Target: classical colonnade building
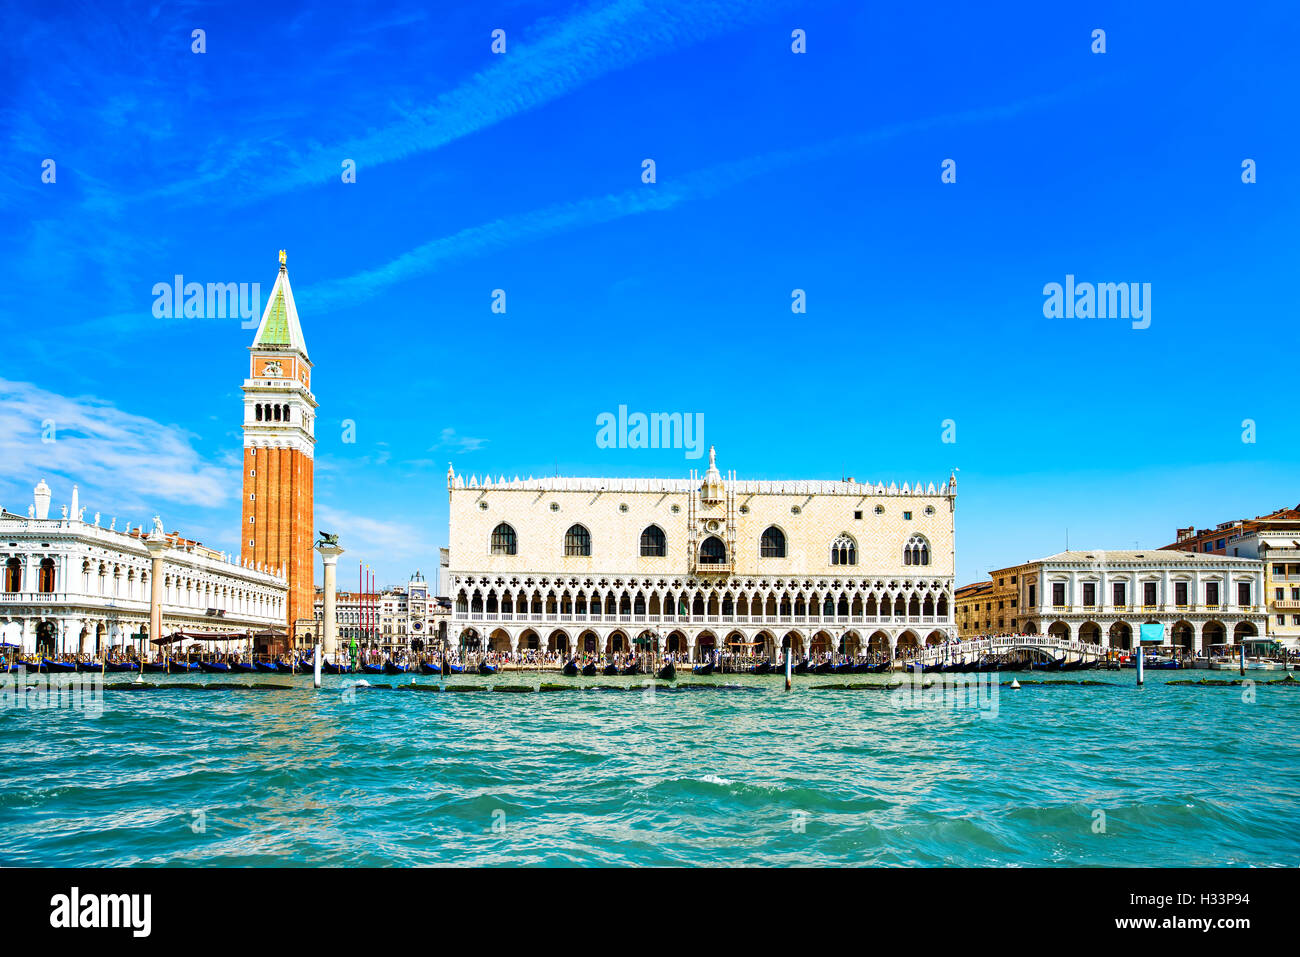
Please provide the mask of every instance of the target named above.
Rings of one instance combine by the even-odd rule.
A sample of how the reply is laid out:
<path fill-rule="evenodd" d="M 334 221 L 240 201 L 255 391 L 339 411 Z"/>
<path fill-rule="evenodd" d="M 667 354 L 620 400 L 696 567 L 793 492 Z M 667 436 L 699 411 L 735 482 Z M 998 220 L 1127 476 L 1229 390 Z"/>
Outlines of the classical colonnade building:
<path fill-rule="evenodd" d="M 61 517 L 49 518 L 50 489 L 42 479 L 26 516 L 0 511 L 0 640 L 27 653 L 96 653 L 113 646 L 128 645 L 149 632 L 154 561 L 145 539 L 155 534 L 139 527 L 117 530 L 115 518 L 104 528 L 98 515 L 86 522 L 75 485 L 70 505 L 61 506 Z M 282 626 L 286 612 L 287 582 L 283 572 L 244 562 L 172 533 L 164 538 L 169 546 L 162 557 L 162 630 L 211 633 L 258 632 Z"/>
<path fill-rule="evenodd" d="M 1211 645 L 1243 641 L 1265 633 L 1264 563 L 1255 559 L 1163 549 L 1139 550 L 1093 550 L 1069 550 L 1049 557 L 994 571 L 990 587 L 978 591 L 962 589 L 976 603 L 999 608 L 978 611 L 977 625 L 996 615 L 999 626 L 984 631 L 1053 635 L 1124 649 L 1135 647 L 1142 623 L 1163 624 L 1167 642 L 1201 653 Z"/>
<path fill-rule="evenodd" d="M 953 606 L 955 477 L 942 484 L 875 484 L 846 481 L 763 481 L 721 476 L 712 448 L 708 472 L 683 479 L 603 478 L 480 479 L 449 472 L 450 552 L 446 582 L 452 603 L 448 642 L 464 649 L 615 654 L 649 643 L 662 651 L 698 658 L 715 649 L 773 656 L 785 646 L 802 653 L 887 654 L 955 637 Z"/>

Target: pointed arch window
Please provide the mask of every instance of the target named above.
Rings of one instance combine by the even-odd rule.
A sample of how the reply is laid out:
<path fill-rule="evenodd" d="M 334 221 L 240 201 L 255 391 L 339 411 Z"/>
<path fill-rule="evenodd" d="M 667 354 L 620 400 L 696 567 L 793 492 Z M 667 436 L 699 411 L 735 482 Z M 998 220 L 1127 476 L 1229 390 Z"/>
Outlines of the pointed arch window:
<path fill-rule="evenodd" d="M 723 542 L 716 536 L 711 536 L 702 543 L 700 550 L 700 565 L 718 565 L 726 563 L 726 548 Z"/>
<path fill-rule="evenodd" d="M 569 556 L 591 556 L 590 532 L 583 525 L 573 525 L 566 533 L 564 543 L 564 555 Z"/>
<path fill-rule="evenodd" d="M 857 560 L 856 544 L 854 539 L 846 533 L 842 533 L 832 544 L 830 564 L 835 565 L 857 565 Z"/>
<path fill-rule="evenodd" d="M 928 541 L 922 535 L 913 535 L 907 541 L 904 548 L 904 565 L 926 566 L 930 565 L 930 551 Z"/>
<path fill-rule="evenodd" d="M 491 553 L 495 555 L 517 555 L 517 542 L 516 533 L 512 526 L 504 522 L 497 525 L 491 535 Z"/>
<path fill-rule="evenodd" d="M 786 558 L 786 539 L 784 534 L 777 526 L 770 526 L 763 532 L 760 543 L 760 556 L 764 558 Z"/>
<path fill-rule="evenodd" d="M 666 538 L 662 529 L 655 525 L 650 525 L 642 533 L 640 539 L 640 556 L 645 557 L 666 557 Z"/>

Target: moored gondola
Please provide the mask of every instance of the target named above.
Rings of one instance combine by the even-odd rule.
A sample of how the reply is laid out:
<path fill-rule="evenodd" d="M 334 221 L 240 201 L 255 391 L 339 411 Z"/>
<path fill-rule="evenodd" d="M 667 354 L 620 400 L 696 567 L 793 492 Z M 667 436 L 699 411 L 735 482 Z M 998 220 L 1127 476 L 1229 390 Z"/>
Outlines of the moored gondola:
<path fill-rule="evenodd" d="M 615 675 L 619 674 L 619 667 L 612 661 L 607 664 L 603 670 L 603 675 Z"/>
<path fill-rule="evenodd" d="M 384 674 L 395 675 L 406 673 L 409 669 L 406 665 L 396 663 L 389 659 L 382 666 Z"/>
<path fill-rule="evenodd" d="M 578 665 L 572 660 L 570 660 L 565 662 L 561 670 L 562 675 L 570 677 L 577 676 L 579 672 Z"/>
<path fill-rule="evenodd" d="M 772 673 L 774 669 L 770 660 L 765 659 L 749 669 L 751 674 L 760 675 L 767 675 Z"/>
<path fill-rule="evenodd" d="M 846 662 L 836 665 L 832 668 L 832 672 L 836 674 L 850 674 L 854 672 L 856 667 L 853 662 Z"/>
<path fill-rule="evenodd" d="M 807 658 L 801 658 L 793 667 L 793 674 L 804 675 L 809 671 L 809 663 Z"/>
<path fill-rule="evenodd" d="M 662 680 L 670 681 L 675 680 L 676 674 L 676 669 L 674 663 L 670 661 L 658 670 L 656 677 Z"/>
<path fill-rule="evenodd" d="M 618 672 L 622 675 L 637 675 L 644 674 L 644 670 L 638 661 L 634 661 L 623 668 Z"/>
<path fill-rule="evenodd" d="M 714 666 L 712 662 L 706 662 L 699 665 L 695 665 L 692 670 L 694 674 L 702 676 L 709 676 L 713 674 L 714 670 Z"/>
<path fill-rule="evenodd" d="M 251 662 L 234 661 L 229 663 L 230 671 L 234 673 L 242 673 L 244 674 L 256 672 L 256 666 Z"/>
<path fill-rule="evenodd" d="M 279 673 L 279 666 L 274 662 L 258 661 L 254 664 L 258 673 Z"/>
<path fill-rule="evenodd" d="M 427 662 L 422 662 L 419 667 L 420 674 L 427 676 L 441 674 L 441 666 L 430 664 Z"/>
<path fill-rule="evenodd" d="M 582 667 L 581 672 L 583 676 L 595 676 L 597 673 L 597 667 L 595 663 L 588 663 Z"/>
<path fill-rule="evenodd" d="M 70 662 L 54 661 L 47 658 L 43 658 L 37 662 L 27 661 L 23 663 L 29 672 L 62 673 L 75 673 L 77 669 L 76 663 Z"/>
<path fill-rule="evenodd" d="M 105 665 L 105 671 L 118 672 L 139 672 L 139 664 L 133 661 L 127 661 L 125 662 L 110 662 Z"/>
<path fill-rule="evenodd" d="M 484 661 L 478 664 L 477 670 L 480 675 L 491 675 L 497 673 L 497 667 Z"/>
<path fill-rule="evenodd" d="M 444 659 L 442 663 L 442 674 L 445 676 L 463 673 L 463 668 L 456 664 L 450 662 Z"/>
<path fill-rule="evenodd" d="M 361 666 L 361 672 L 368 674 L 384 674 L 384 666 L 370 663 L 366 663 Z"/>
<path fill-rule="evenodd" d="M 200 670 L 206 673 L 229 673 L 230 668 L 227 663 L 219 661 L 206 661 L 199 664 Z"/>

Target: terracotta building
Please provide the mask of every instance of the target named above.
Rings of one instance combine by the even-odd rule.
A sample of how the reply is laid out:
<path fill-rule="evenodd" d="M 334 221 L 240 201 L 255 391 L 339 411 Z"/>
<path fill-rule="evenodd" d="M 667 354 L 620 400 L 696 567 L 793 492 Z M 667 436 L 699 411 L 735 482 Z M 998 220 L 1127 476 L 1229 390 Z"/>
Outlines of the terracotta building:
<path fill-rule="evenodd" d="M 1197 529 L 1193 526 L 1178 529 L 1175 542 L 1163 548 L 1199 553 L 1258 559 L 1264 564 L 1263 596 L 1266 608 L 1268 636 L 1290 647 L 1300 647 L 1300 505 L 1293 507 L 1285 507 L 1254 518 L 1223 522 L 1211 529 Z"/>
<path fill-rule="evenodd" d="M 287 631 L 299 619 L 313 616 L 313 475 L 315 400 L 311 390 L 311 366 L 287 274 L 285 255 L 281 250 L 279 271 L 251 347 L 248 378 L 244 382 L 244 420 L 243 493 L 241 550 L 244 560 L 265 566 L 286 568 L 289 591 L 284 625 Z"/>

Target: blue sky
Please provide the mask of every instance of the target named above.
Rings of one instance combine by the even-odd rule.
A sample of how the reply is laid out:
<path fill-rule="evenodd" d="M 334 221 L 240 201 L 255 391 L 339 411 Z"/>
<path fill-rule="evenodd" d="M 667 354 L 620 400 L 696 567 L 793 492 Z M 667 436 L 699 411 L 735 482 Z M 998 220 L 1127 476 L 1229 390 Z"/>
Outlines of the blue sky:
<path fill-rule="evenodd" d="M 446 534 L 446 464 L 472 474 L 681 475 L 702 464 L 677 451 L 598 448 L 595 417 L 618 410 L 700 413 L 721 467 L 745 476 L 939 482 L 959 466 L 958 580 L 1064 548 L 1165 545 L 1179 524 L 1207 525 L 1300 502 L 1289 352 L 1295 347 L 1298 203 L 1294 3 L 1257 3 L 1230 12 L 1209 4 L 924 5 L 913 11 L 851 3 L 482 2 L 430 13 L 415 5 L 4 4 L 0 18 L 0 314 L 8 331 L 0 374 L 0 505 L 22 513 L 42 476 L 64 503 L 75 480 L 88 511 L 148 525 L 153 514 L 218 548 L 238 549 L 240 391 L 251 333 L 233 319 L 154 319 L 152 286 L 164 281 L 272 283 L 283 246 L 312 359 L 318 400 L 317 521 L 389 583 L 433 566 Z M 1044 284 L 1078 281 L 1151 283 L 1151 323 L 1043 317 Z M 806 290 L 807 314 L 791 314 L 791 290 Z M 806 30 L 807 53 L 791 53 L 793 29 Z M 506 54 L 490 52 L 492 30 L 506 31 Z M 492 290 L 506 290 L 506 314 L 491 312 Z M 1240 181 L 1245 158 L 1256 161 L 1258 183 Z M 643 159 L 655 160 L 657 182 L 641 183 Z M 940 182 L 941 162 L 952 158 L 958 181 Z M 205 30 L 206 53 L 191 52 L 193 29 Z M 1096 28 L 1106 30 L 1106 53 L 1090 52 Z M 356 161 L 356 183 L 341 182 L 343 160 Z M 41 183 L 43 160 L 55 160 L 56 182 Z M 356 443 L 343 443 L 343 419 L 356 421 Z"/>

